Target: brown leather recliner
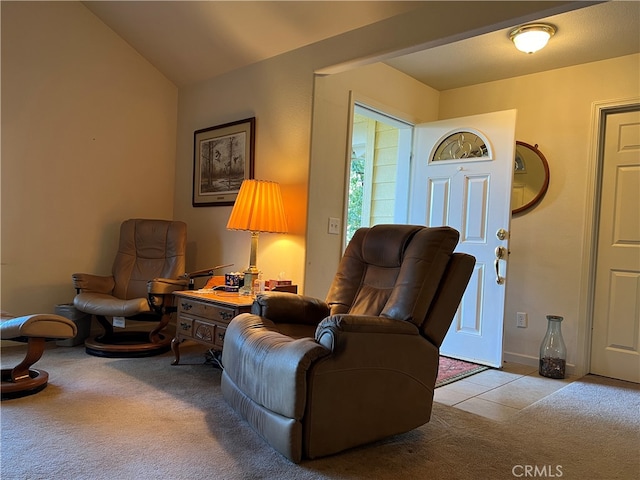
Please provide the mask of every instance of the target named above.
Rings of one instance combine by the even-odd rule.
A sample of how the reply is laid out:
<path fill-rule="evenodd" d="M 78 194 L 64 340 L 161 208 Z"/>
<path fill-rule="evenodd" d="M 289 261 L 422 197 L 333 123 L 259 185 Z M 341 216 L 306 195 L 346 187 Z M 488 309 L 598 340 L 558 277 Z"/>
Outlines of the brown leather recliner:
<path fill-rule="evenodd" d="M 81 311 L 95 316 L 104 329 L 105 333 L 86 340 L 85 345 L 87 353 L 98 356 L 113 357 L 137 357 L 154 355 L 168 351 L 172 337 L 162 332 L 169 322 L 171 312 L 175 311 L 172 292 L 184 289 L 189 283 L 185 276 L 186 224 L 180 221 L 137 219 L 129 219 L 121 224 L 118 251 L 112 267 L 112 275 L 106 276 L 78 273 L 72 275 L 73 283 L 78 293 L 74 299 L 74 307 Z M 156 327 L 150 331 L 116 330 L 106 317 L 124 317 L 129 319 L 158 322 Z"/>
<path fill-rule="evenodd" d="M 221 385 L 224 398 L 275 449 L 294 462 L 327 455 L 413 429 L 429 421 L 438 369 L 439 349 L 457 309 L 475 264 L 474 256 L 453 252 L 459 240 L 458 231 L 448 227 L 431 228 L 407 225 L 378 225 L 358 230 L 347 247 L 325 302 L 305 296 L 282 293 L 268 293 L 257 297 L 250 314 L 242 314 L 232 320 L 226 332 L 222 356 L 223 370 Z"/>

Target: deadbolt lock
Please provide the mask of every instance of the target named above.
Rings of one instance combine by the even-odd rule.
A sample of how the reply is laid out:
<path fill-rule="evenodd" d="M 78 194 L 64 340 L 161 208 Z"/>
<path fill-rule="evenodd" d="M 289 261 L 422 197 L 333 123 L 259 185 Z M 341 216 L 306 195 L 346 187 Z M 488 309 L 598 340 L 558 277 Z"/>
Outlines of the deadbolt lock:
<path fill-rule="evenodd" d="M 496 232 L 496 236 L 499 240 L 503 240 L 507 239 L 508 235 L 508 233 L 505 229 L 501 228 Z"/>

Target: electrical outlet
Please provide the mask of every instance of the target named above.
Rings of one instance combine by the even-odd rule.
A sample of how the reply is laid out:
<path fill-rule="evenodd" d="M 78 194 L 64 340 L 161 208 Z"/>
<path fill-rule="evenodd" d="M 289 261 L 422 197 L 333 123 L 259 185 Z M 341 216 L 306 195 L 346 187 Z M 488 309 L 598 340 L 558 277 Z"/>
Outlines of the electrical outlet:
<path fill-rule="evenodd" d="M 527 328 L 528 324 L 528 317 L 527 313 L 521 312 L 517 312 L 516 319 L 516 323 L 517 327 L 522 328 Z"/>
<path fill-rule="evenodd" d="M 117 317 L 113 317 L 113 321 L 112 323 L 113 327 L 124 328 L 126 324 L 125 317 L 121 317 L 115 316 Z"/>
<path fill-rule="evenodd" d="M 328 233 L 331 234 L 339 235 L 340 231 L 340 218 L 333 217 L 329 217 L 328 228 Z"/>

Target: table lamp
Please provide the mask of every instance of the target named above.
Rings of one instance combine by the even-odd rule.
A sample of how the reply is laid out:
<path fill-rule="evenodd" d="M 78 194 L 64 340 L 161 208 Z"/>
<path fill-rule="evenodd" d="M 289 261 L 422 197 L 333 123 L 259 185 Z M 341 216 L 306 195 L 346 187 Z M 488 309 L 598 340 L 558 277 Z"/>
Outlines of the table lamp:
<path fill-rule="evenodd" d="M 253 283 L 257 278 L 259 273 L 256 264 L 258 239 L 260 232 L 277 233 L 287 233 L 288 229 L 279 184 L 275 182 L 251 179 L 243 181 L 227 224 L 227 230 L 242 230 L 251 232 L 251 249 L 249 265 L 244 272 L 244 285 L 239 292 L 244 295 L 251 295 Z"/>

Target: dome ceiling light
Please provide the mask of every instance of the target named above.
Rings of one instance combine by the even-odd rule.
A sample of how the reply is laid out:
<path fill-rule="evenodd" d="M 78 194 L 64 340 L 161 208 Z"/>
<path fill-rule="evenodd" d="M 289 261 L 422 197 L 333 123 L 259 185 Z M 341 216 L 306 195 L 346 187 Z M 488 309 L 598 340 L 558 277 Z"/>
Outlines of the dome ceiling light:
<path fill-rule="evenodd" d="M 510 31 L 509 37 L 514 43 L 517 49 L 523 52 L 530 54 L 542 49 L 547 43 L 550 37 L 556 33 L 556 27 L 549 24 L 535 23 L 537 24 L 529 24 L 518 27 Z"/>

